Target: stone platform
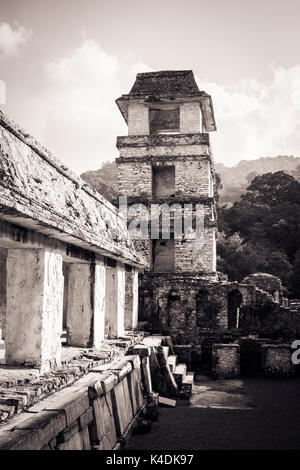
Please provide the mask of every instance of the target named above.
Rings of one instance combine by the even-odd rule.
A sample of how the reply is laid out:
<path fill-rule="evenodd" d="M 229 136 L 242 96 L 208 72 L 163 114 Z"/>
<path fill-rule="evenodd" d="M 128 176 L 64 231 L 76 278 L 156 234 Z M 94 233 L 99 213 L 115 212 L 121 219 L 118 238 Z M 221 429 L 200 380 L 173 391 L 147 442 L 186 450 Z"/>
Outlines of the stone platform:
<path fill-rule="evenodd" d="M 6 421 L 13 416 L 22 412 L 46 397 L 68 386 L 87 373 L 94 367 L 108 363 L 114 358 L 124 356 L 129 346 L 141 341 L 143 333 L 133 334 L 132 333 L 117 340 L 107 340 L 103 342 L 101 349 L 97 350 L 94 349 L 63 346 L 62 351 L 62 367 L 50 373 L 40 375 L 38 369 L 15 367 L 0 365 L 0 422 Z"/>

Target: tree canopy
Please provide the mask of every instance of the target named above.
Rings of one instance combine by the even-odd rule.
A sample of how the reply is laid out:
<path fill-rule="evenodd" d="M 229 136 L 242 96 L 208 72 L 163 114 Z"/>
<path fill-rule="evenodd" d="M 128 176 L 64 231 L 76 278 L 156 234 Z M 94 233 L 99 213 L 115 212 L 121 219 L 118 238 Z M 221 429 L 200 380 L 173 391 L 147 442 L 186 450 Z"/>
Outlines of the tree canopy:
<path fill-rule="evenodd" d="M 240 280 L 248 274 L 260 271 L 273 274 L 280 277 L 292 296 L 300 297 L 300 253 L 299 249 L 300 231 L 300 183 L 290 175 L 282 171 L 256 176 L 252 181 L 239 201 L 235 202 L 230 208 L 218 207 L 220 236 L 218 243 L 218 269 L 228 274 L 230 280 Z"/>

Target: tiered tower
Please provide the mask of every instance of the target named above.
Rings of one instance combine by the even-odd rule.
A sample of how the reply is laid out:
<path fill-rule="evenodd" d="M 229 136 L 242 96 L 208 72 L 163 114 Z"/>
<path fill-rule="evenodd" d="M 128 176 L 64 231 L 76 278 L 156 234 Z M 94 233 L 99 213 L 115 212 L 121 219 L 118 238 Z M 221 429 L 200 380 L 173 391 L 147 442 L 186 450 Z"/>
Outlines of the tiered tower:
<path fill-rule="evenodd" d="M 117 160 L 119 179 L 119 195 L 126 196 L 129 207 L 135 204 L 143 204 L 150 212 L 154 205 L 167 203 L 171 209 L 174 204 L 192 212 L 194 226 L 196 218 L 196 210 L 202 207 L 204 218 L 202 240 L 195 245 L 195 234 L 183 233 L 180 237 L 174 230 L 174 220 L 172 220 L 170 237 L 165 238 L 160 229 L 159 239 L 151 237 L 151 224 L 149 220 L 147 236 L 136 240 L 137 249 L 146 257 L 150 265 L 150 271 L 146 272 L 141 282 L 140 316 L 146 318 L 151 314 L 162 323 L 168 322 L 166 309 L 171 298 L 176 298 L 182 314 L 184 310 L 182 292 L 183 285 L 185 290 L 195 282 L 216 280 L 216 214 L 214 194 L 214 186 L 215 176 L 208 132 L 216 130 L 211 96 L 198 89 L 192 70 L 142 73 L 138 74 L 135 82 L 129 94 L 122 95 L 116 102 L 128 126 L 128 136 L 117 137 L 117 147 L 121 155 Z"/>

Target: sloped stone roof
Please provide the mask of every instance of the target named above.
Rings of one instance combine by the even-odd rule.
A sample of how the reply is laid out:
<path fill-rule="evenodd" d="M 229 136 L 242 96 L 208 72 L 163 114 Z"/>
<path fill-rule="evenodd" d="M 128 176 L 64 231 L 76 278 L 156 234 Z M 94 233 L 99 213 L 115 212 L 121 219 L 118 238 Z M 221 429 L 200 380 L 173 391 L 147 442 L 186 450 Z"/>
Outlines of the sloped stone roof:
<path fill-rule="evenodd" d="M 194 93 L 199 94 L 200 92 L 195 80 L 194 75 L 192 70 L 181 70 L 179 71 L 163 71 L 143 73 L 138 73 L 135 82 L 129 94 L 130 95 L 154 95 L 177 94 Z"/>

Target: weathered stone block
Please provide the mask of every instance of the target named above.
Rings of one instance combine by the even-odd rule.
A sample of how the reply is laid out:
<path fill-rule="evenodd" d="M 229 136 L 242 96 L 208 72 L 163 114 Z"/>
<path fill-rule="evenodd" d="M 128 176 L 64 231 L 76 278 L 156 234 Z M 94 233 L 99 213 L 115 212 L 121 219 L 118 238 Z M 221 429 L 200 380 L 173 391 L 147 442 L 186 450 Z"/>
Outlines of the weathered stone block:
<path fill-rule="evenodd" d="M 143 406 L 143 399 L 141 387 L 141 373 L 140 368 L 135 368 L 131 373 L 127 375 L 128 386 L 129 388 L 129 394 L 131 402 L 133 412 L 133 416 L 135 416 Z"/>
<path fill-rule="evenodd" d="M 94 416 L 95 418 L 93 422 L 89 425 L 92 442 L 95 445 L 100 445 L 101 450 L 109 450 L 113 449 L 117 442 L 117 438 L 113 412 L 112 402 L 110 393 L 94 400 L 93 403 Z"/>
<path fill-rule="evenodd" d="M 141 357 L 149 357 L 151 352 L 151 348 L 148 346 L 137 344 L 139 345 L 134 346 L 133 349 L 133 353 L 138 355 Z"/>
<path fill-rule="evenodd" d="M 266 376 L 275 377 L 283 377 L 287 378 L 293 376 L 295 372 L 295 367 L 291 360 L 292 356 L 292 351 L 290 345 L 286 344 L 266 344 L 262 346 L 262 365 L 263 371 Z"/>
<path fill-rule="evenodd" d="M 212 347 L 212 376 L 217 379 L 221 379 L 234 378 L 239 376 L 240 372 L 240 354 L 239 345 L 235 344 L 214 344 Z"/>
<path fill-rule="evenodd" d="M 113 388 L 111 392 L 113 409 L 116 427 L 116 431 L 118 436 L 123 436 L 131 422 L 133 418 L 133 412 L 129 392 L 128 382 L 127 379 L 123 379 Z"/>
<path fill-rule="evenodd" d="M 65 442 L 61 443 L 57 446 L 57 450 L 83 450 L 83 445 L 82 440 L 80 434 L 80 432 L 75 433 L 70 439 Z"/>
<path fill-rule="evenodd" d="M 56 393 L 52 396 L 42 401 L 31 407 L 28 411 L 38 413 L 43 410 L 48 411 L 64 411 L 66 418 L 66 425 L 69 426 L 81 415 L 89 408 L 89 401 L 87 388 L 80 388 L 72 386 L 64 389 Z"/>
<path fill-rule="evenodd" d="M 42 446 L 40 446 L 39 435 L 36 430 L 29 430 L 25 430 L 5 431 L 0 433 L 0 446 L 1 450 L 40 450 Z"/>
<path fill-rule="evenodd" d="M 66 418 L 63 411 L 54 412 L 56 411 L 41 411 L 38 413 L 32 413 L 24 412 L 20 417 L 15 423 L 14 429 L 19 430 L 35 430 L 38 434 L 39 444 L 41 447 L 49 442 L 66 428 Z"/>
<path fill-rule="evenodd" d="M 139 355 L 126 355 L 126 360 L 130 361 L 130 362 L 132 365 L 132 369 L 140 368 L 141 362 Z"/>

